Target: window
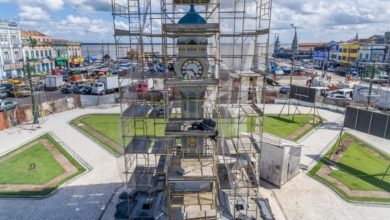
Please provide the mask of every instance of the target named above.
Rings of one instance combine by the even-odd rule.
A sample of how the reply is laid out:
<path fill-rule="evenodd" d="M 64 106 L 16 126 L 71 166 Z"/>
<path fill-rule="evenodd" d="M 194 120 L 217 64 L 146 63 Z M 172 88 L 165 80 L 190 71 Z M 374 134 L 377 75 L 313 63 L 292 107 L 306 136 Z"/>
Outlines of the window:
<path fill-rule="evenodd" d="M 16 44 L 16 37 L 17 36 L 13 35 L 11 37 L 11 43 Z"/>
<path fill-rule="evenodd" d="M 357 49 L 349 49 L 349 53 L 357 53 Z"/>
<path fill-rule="evenodd" d="M 45 51 L 45 57 L 49 56 L 48 55 L 48 51 L 46 49 Z"/>
<path fill-rule="evenodd" d="M 346 53 L 347 51 L 348 50 L 344 48 L 343 51 L 343 53 Z"/>
<path fill-rule="evenodd" d="M 30 58 L 33 59 L 34 59 L 34 51 L 30 51 Z"/>
<path fill-rule="evenodd" d="M 342 60 L 346 60 L 346 56 L 344 56 L 343 55 Z"/>
<path fill-rule="evenodd" d="M 19 60 L 19 52 L 17 51 L 14 52 L 15 57 L 14 58 L 15 60 Z"/>
<path fill-rule="evenodd" d="M 44 56 L 44 51 L 42 49 L 40 52 L 41 57 L 43 58 Z"/>
<path fill-rule="evenodd" d="M 0 35 L 0 42 L 4 41 L 3 40 L 3 35 Z"/>
<path fill-rule="evenodd" d="M 39 58 L 39 51 L 37 50 L 35 51 L 36 57 L 37 58 Z"/>
<path fill-rule="evenodd" d="M 368 61 L 369 59 L 369 54 L 365 54 L 365 60 Z"/>
<path fill-rule="evenodd" d="M 9 60 L 9 53 L 8 52 L 4 52 L 4 60 L 7 61 Z"/>
<path fill-rule="evenodd" d="M 4 42 L 8 42 L 8 40 L 7 35 L 4 35 Z"/>
<path fill-rule="evenodd" d="M 359 60 L 362 60 L 363 54 L 359 54 Z"/>
<path fill-rule="evenodd" d="M 50 49 L 49 51 L 49 55 L 51 58 L 52 54 L 52 51 Z"/>
<path fill-rule="evenodd" d="M 339 52 L 342 52 L 342 49 L 340 47 Z"/>
<path fill-rule="evenodd" d="M 338 60 L 341 60 L 341 56 L 338 56 Z"/>

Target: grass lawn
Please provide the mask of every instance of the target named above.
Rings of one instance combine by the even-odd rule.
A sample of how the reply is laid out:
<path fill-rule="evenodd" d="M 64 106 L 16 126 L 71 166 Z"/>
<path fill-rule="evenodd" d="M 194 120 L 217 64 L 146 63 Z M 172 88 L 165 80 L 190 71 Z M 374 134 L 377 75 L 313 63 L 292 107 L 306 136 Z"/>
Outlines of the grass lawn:
<path fill-rule="evenodd" d="M 36 184 L 38 185 L 47 183 L 56 177 L 64 173 L 66 171 L 62 166 L 47 149 L 42 143 L 38 143 L 30 147 L 1 162 L 0 163 L 0 184 Z M 54 185 L 49 188 L 42 191 L 22 191 L 12 192 L 0 191 L 0 195 L 15 196 L 43 196 L 47 195 L 57 188 L 66 181 L 84 172 L 85 168 L 81 165 L 56 141 L 48 134 L 46 134 L 32 141 L 44 139 L 54 145 L 57 150 L 63 154 L 78 170 L 78 172 L 62 180 L 57 184 Z M 29 170 L 31 163 L 35 163 L 35 169 Z M 27 144 L 15 150 L 23 149 L 28 143 Z M 9 155 L 9 154 L 2 156 L 5 157 Z"/>
<path fill-rule="evenodd" d="M 65 172 L 64 168 L 60 165 L 52 155 L 43 144 L 36 144 L 30 148 L 1 163 L 0 164 L 0 184 L 44 184 Z M 35 163 L 37 167 L 33 170 L 29 170 L 30 164 Z"/>
<path fill-rule="evenodd" d="M 308 124 L 312 122 L 313 118 L 313 116 L 309 115 L 296 115 L 293 120 L 293 116 L 281 115 L 280 117 L 277 115 L 266 115 L 264 118 L 264 132 L 280 137 L 288 139 L 294 132 Z M 311 130 L 317 126 L 317 124 L 313 126 L 306 130 L 296 138 L 293 140 L 298 140 Z"/>
<path fill-rule="evenodd" d="M 379 191 L 390 192 L 390 177 L 389 173 L 382 181 L 382 179 L 390 162 L 390 156 L 377 150 L 361 141 L 357 138 L 349 134 L 345 133 L 343 134 L 342 141 L 348 138 L 352 140 L 347 149 L 343 154 L 341 158 L 338 162 L 333 161 L 338 169 L 339 170 L 332 170 L 329 175 L 342 183 L 350 189 L 354 190 L 371 191 Z M 385 201 L 390 202 L 390 198 L 386 199 L 376 198 L 357 198 L 348 195 L 335 185 L 322 177 L 316 174 L 327 161 L 331 154 L 339 144 L 337 142 L 330 151 L 325 156 L 310 172 L 312 176 L 324 182 L 348 199 L 360 201 Z"/>
<path fill-rule="evenodd" d="M 119 114 L 108 114 L 106 115 L 92 115 L 82 116 L 81 118 L 81 122 L 97 131 L 110 139 L 115 142 L 122 145 L 121 127 Z"/>
<path fill-rule="evenodd" d="M 113 142 L 121 146 L 123 145 L 121 122 L 120 115 L 118 114 L 92 114 L 88 115 L 82 116 L 71 121 L 71 124 L 75 127 L 81 130 L 93 139 L 101 144 L 110 151 L 118 156 L 124 152 L 114 147 L 109 143 L 97 135 L 90 132 L 81 126 L 79 126 L 77 121 L 80 120 L 82 123 L 98 132 L 101 135 L 107 138 Z M 164 119 L 146 119 L 146 124 L 143 119 L 132 118 L 128 118 L 124 120 L 124 124 L 129 126 L 124 126 L 125 130 L 126 138 L 126 144 L 130 141 L 132 136 L 140 136 L 163 137 L 165 132 Z M 136 129 L 134 128 L 136 124 Z"/>

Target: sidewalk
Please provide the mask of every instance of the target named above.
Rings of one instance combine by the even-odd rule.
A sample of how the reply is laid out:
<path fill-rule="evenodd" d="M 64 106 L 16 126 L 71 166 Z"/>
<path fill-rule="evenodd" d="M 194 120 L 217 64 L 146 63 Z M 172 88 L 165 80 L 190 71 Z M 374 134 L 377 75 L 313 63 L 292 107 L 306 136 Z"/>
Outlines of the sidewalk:
<path fill-rule="evenodd" d="M 97 109 L 91 108 L 81 109 L 77 109 L 49 116 L 47 120 L 40 129 L 33 131 L 20 128 L 13 129 L 0 132 L 0 155 L 31 140 L 47 132 L 52 132 L 74 152 L 94 169 L 62 187 L 51 197 L 32 201 L 31 199 L 0 199 L 0 219 L 24 219 L 28 220 L 35 219 L 97 219 L 117 187 L 123 182 L 120 176 L 120 168 L 123 164 L 123 158 L 116 158 L 90 139 L 79 132 L 68 124 L 69 121 L 81 115 L 95 113 L 119 113 L 119 107 L 107 109 Z"/>

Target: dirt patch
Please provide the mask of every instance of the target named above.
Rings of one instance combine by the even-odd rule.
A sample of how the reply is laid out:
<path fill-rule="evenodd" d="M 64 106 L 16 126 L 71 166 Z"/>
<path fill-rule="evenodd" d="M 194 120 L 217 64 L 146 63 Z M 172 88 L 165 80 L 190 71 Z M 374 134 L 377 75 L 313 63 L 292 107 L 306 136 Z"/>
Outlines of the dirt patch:
<path fill-rule="evenodd" d="M 314 126 L 320 121 L 316 116 L 314 119 L 314 124 L 312 124 L 312 119 L 311 122 L 300 128 L 291 134 L 288 138 L 290 140 L 294 141 L 303 134 L 309 130 Z"/>
<path fill-rule="evenodd" d="M 0 159 L 0 163 L 4 161 L 11 158 L 17 154 L 37 144 L 43 144 L 47 149 L 53 156 L 61 166 L 65 169 L 64 173 L 56 177 L 47 183 L 38 185 L 39 184 L 0 184 L 0 192 L 12 192 L 25 191 L 36 192 L 51 189 L 58 185 L 61 181 L 77 173 L 79 171 L 48 139 L 44 138 L 39 138 L 41 139 L 36 140 L 21 148 Z"/>
<path fill-rule="evenodd" d="M 94 137 L 97 137 L 99 142 L 103 142 L 109 145 L 117 151 L 115 153 L 119 152 L 123 152 L 123 146 L 113 141 L 109 138 L 100 133 L 100 132 L 89 126 L 84 124 L 81 120 L 81 118 L 78 118 L 74 121 L 76 126 L 81 128 Z"/>
<path fill-rule="evenodd" d="M 332 183 L 351 197 L 358 197 L 377 198 L 390 198 L 390 192 L 378 191 L 370 191 L 356 190 L 352 190 L 336 179 L 330 176 L 330 174 L 332 171 L 328 166 L 324 165 L 316 174 L 320 176 Z"/>

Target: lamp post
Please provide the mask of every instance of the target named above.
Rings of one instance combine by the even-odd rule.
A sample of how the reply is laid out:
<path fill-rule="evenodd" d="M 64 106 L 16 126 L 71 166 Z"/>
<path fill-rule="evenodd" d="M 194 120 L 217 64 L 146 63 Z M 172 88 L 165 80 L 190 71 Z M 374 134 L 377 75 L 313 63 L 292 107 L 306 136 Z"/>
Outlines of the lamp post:
<path fill-rule="evenodd" d="M 291 89 L 293 77 L 294 72 L 294 64 L 295 58 L 297 47 L 298 46 L 297 43 L 297 26 L 293 25 L 295 24 L 290 24 L 293 29 L 294 27 L 295 33 L 294 38 L 292 46 L 292 67 L 290 75 L 290 90 L 288 102 L 288 115 L 290 115 L 291 97 Z"/>
<path fill-rule="evenodd" d="M 27 64 L 26 68 L 25 68 L 27 72 L 28 76 L 30 90 L 31 96 L 32 108 L 33 120 L 33 124 L 38 124 L 38 110 L 36 104 L 35 93 L 34 95 L 33 87 L 31 71 L 31 67 L 29 61 L 31 59 L 27 58 L 26 60 Z M 30 41 L 29 44 L 31 48 L 34 48 L 36 45 L 36 41 L 34 40 L 30 37 Z"/>

